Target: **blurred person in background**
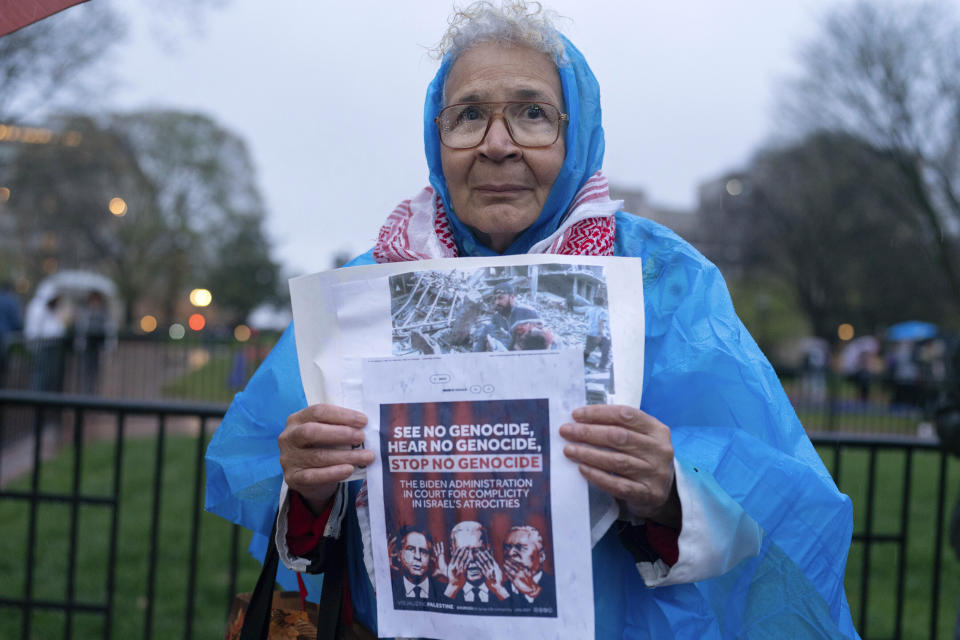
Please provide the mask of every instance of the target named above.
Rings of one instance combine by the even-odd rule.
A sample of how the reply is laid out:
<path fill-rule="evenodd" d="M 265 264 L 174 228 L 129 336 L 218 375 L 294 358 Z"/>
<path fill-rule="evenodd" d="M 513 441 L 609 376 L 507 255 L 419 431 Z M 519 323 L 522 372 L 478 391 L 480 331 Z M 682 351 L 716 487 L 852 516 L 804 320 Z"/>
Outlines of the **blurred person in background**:
<path fill-rule="evenodd" d="M 921 405 L 920 368 L 916 358 L 916 342 L 909 340 L 899 340 L 891 344 L 885 358 L 887 377 L 892 389 L 890 401 L 891 408 Z"/>
<path fill-rule="evenodd" d="M 94 290 L 89 293 L 84 303 L 77 312 L 74 325 L 74 350 L 77 355 L 78 371 L 78 389 L 81 394 L 96 394 L 99 387 L 100 368 L 103 352 L 116 344 L 116 326 L 109 311 L 104 293 Z"/>
<path fill-rule="evenodd" d="M 34 358 L 34 364 L 31 379 L 31 389 L 39 391 L 60 391 L 62 387 L 65 344 L 65 336 L 68 324 L 68 314 L 63 296 L 55 294 L 45 300 L 30 305 L 26 318 L 24 334 Z"/>
<path fill-rule="evenodd" d="M 7 365 L 7 353 L 14 335 L 23 329 L 22 309 L 11 282 L 5 280 L 0 282 L 0 388 L 4 388 Z"/>

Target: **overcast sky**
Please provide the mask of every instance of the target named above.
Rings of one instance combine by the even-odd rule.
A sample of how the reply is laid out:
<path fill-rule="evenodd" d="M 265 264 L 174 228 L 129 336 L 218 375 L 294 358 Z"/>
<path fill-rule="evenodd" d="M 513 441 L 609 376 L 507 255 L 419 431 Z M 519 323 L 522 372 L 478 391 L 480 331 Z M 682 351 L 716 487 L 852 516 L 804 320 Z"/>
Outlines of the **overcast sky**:
<path fill-rule="evenodd" d="M 164 107 L 203 112 L 243 137 L 248 142 L 268 209 L 267 231 L 290 276 L 327 269 L 336 250 L 360 253 L 371 247 L 382 221 L 398 202 L 413 195 L 428 183 L 422 144 L 422 108 L 425 89 L 438 64 L 426 52 L 441 37 L 452 4 L 448 1 L 358 2 L 232 0 L 226 7 L 203 13 L 200 31 L 186 29 L 183 22 L 167 21 L 157 36 L 157 12 L 140 12 L 133 3 L 123 3 L 120 10 L 129 12 L 131 36 L 116 55 L 123 83 L 114 100 L 120 108 Z M 683 209 L 695 206 L 697 184 L 742 164 L 774 132 L 777 83 L 795 70 L 798 45 L 815 33 L 820 14 L 838 0 L 701 0 L 594 2 L 559 0 L 547 5 L 567 18 L 560 27 L 586 56 L 601 86 L 606 137 L 605 173 L 613 184 L 642 189 L 654 203 Z M 188 31 L 169 47 L 173 27 Z"/>

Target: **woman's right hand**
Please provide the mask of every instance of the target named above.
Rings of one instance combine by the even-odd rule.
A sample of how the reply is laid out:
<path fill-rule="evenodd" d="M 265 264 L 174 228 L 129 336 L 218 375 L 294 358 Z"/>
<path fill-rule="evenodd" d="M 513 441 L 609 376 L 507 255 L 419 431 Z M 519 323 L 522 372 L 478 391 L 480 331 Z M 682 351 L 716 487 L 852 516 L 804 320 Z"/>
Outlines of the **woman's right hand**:
<path fill-rule="evenodd" d="M 364 442 L 363 428 L 367 423 L 367 417 L 362 413 L 334 405 L 316 404 L 290 415 L 285 428 L 278 438 L 280 450 L 280 463 L 284 473 L 284 478 L 289 488 L 298 492 L 316 514 L 322 513 L 339 483 L 347 479 L 353 472 L 355 467 L 368 465 L 373 462 L 374 454 L 365 448 L 354 448 Z"/>

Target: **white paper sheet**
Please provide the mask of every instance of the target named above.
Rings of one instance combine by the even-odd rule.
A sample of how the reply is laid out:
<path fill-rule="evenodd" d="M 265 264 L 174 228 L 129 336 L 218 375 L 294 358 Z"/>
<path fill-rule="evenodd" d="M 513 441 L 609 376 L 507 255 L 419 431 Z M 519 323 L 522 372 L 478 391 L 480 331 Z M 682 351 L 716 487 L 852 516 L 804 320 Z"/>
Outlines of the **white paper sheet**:
<path fill-rule="evenodd" d="M 547 398 L 550 434 L 584 401 L 640 405 L 643 381 L 644 335 L 642 268 L 639 258 L 527 255 L 492 258 L 459 258 L 355 267 L 301 277 L 290 281 L 300 371 L 307 402 L 339 404 L 362 411 L 379 424 L 379 404 L 468 403 L 481 397 L 502 403 Z M 396 609 L 388 540 L 406 523 L 386 514 L 399 503 L 393 488 L 385 502 L 381 461 L 366 471 L 359 468 L 354 479 L 368 475 L 374 547 L 381 635 L 420 636 L 436 638 L 511 637 L 519 633 L 535 638 L 592 637 L 592 603 L 589 550 L 618 515 L 617 505 L 608 494 L 592 490 L 562 453 L 562 439 L 550 437 L 542 476 L 551 478 L 550 492 L 542 492 L 551 506 L 550 517 L 530 515 L 549 534 L 547 568 L 536 580 L 563 585 L 546 611 L 534 612 L 532 602 L 520 600 L 519 616 L 472 612 L 441 593 L 432 602 L 454 605 L 454 609 Z M 511 507 L 499 515 L 478 511 L 469 522 L 482 522 L 492 558 L 503 564 L 505 539 L 528 507 Z M 443 521 L 430 533 L 452 563 L 450 530 L 457 523 Z M 435 395 L 437 385 L 466 376 L 479 376 L 475 382 Z M 497 298 L 497 289 L 508 283 L 514 292 L 508 309 Z M 365 445 L 378 452 L 381 442 L 370 431 Z M 432 372 L 425 383 L 414 360 Z M 427 547 L 425 538 L 414 537 L 410 547 Z M 526 579 L 519 580 L 533 594 L 539 590 Z M 417 585 L 402 583 L 413 595 Z M 428 453 L 407 451 L 412 457 Z M 375 498 L 373 482 L 381 488 Z"/>
<path fill-rule="evenodd" d="M 610 378 L 596 367 L 587 374 L 599 380 L 593 384 L 596 392 L 604 394 L 606 402 L 639 406 L 641 397 L 644 332 L 642 269 L 640 258 L 541 255 L 486 258 L 457 258 L 371 265 L 339 269 L 295 278 L 290 281 L 290 287 L 300 371 L 306 397 L 310 404 L 321 402 L 345 404 L 343 381 L 356 379 L 356 358 L 393 355 L 390 277 L 410 273 L 476 272 L 483 269 L 515 272 L 513 279 L 517 284 L 519 302 L 538 308 L 540 293 L 549 294 L 548 286 L 553 286 L 562 300 L 569 293 L 571 278 L 567 278 L 565 291 L 563 277 L 544 276 L 548 270 L 564 266 L 597 267 L 602 268 L 602 278 L 590 284 L 585 277 L 579 279 L 578 290 L 588 284 L 605 289 L 610 322 L 611 362 L 624 364 L 612 390 L 603 388 Z M 531 296 L 532 267 L 537 267 L 537 296 Z M 583 322 L 585 305 L 575 299 L 574 313 Z M 481 295 L 486 289 L 481 285 L 472 287 Z M 594 352 L 590 362 L 595 365 L 600 353 Z M 561 282 L 548 284 L 549 277 Z"/>
<path fill-rule="evenodd" d="M 594 627 L 592 606 L 592 571 L 586 485 L 574 464 L 565 458 L 557 430 L 584 401 L 582 351 L 575 349 L 556 351 L 465 354 L 362 360 L 363 411 L 370 417 L 366 443 L 378 456 L 367 472 L 377 597 L 379 635 L 447 639 L 592 637 Z"/>

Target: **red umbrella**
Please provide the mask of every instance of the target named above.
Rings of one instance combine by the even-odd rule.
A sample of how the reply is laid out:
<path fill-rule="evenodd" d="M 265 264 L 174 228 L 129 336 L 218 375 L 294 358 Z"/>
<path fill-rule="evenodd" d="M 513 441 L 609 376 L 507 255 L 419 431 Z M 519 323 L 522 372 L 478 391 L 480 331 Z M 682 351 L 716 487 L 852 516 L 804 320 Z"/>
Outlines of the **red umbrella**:
<path fill-rule="evenodd" d="M 86 0 L 0 0 L 0 36 L 6 35 L 21 28 Z"/>

